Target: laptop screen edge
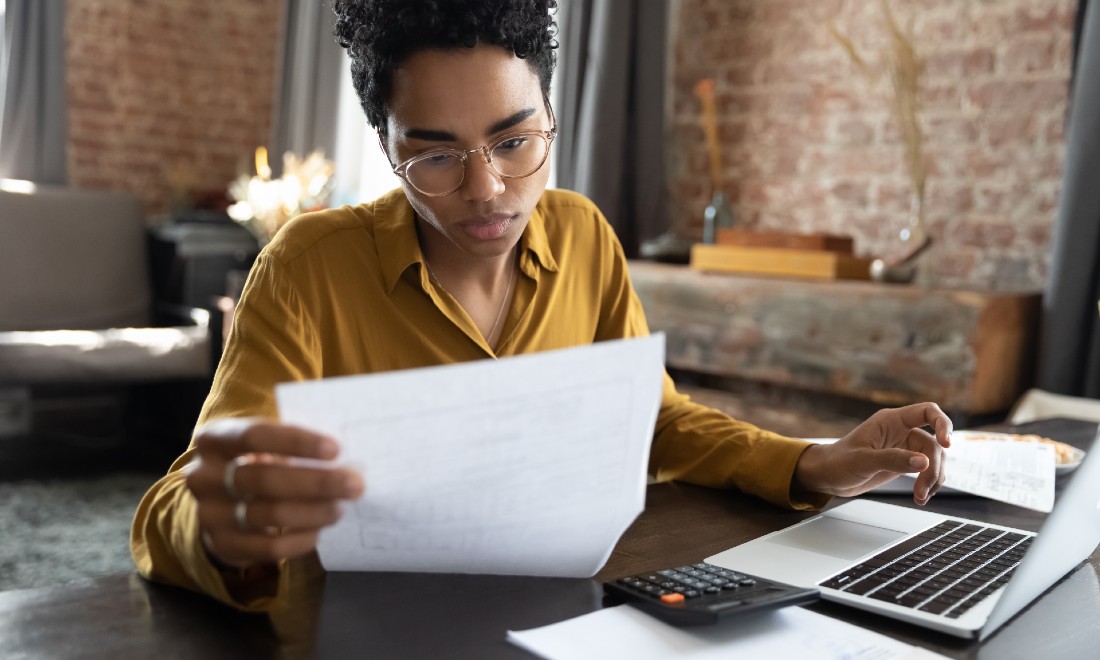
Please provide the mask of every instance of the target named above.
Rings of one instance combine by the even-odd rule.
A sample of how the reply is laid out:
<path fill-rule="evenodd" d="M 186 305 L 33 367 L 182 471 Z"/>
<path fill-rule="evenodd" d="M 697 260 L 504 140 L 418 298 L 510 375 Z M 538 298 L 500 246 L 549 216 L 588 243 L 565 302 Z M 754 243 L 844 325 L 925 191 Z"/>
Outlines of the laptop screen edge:
<path fill-rule="evenodd" d="M 1100 446 L 1100 425 L 1084 460 L 1059 498 L 1054 509 L 1044 522 L 1032 544 L 1016 569 L 982 628 L 980 639 L 984 640 L 1021 610 L 1034 601 L 1048 588 L 1077 567 L 1090 556 L 1100 543 Z M 1084 516 L 1092 516 L 1092 526 L 1084 524 Z"/>

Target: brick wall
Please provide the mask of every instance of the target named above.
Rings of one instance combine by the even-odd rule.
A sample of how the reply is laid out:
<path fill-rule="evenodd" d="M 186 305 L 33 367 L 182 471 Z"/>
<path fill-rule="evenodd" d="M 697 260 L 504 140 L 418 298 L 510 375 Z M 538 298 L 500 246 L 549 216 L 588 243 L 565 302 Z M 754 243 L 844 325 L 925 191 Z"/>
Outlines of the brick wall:
<path fill-rule="evenodd" d="M 738 223 L 747 228 L 846 233 L 855 236 L 857 252 L 877 256 L 889 250 L 907 219 L 909 193 L 902 144 L 891 113 L 891 90 L 886 78 L 872 85 L 856 68 L 825 26 L 831 19 L 873 63 L 886 48 L 889 35 L 878 3 L 867 0 L 678 0 L 672 59 L 669 183 L 676 217 L 698 237 L 708 194 L 706 154 L 693 86 L 701 77 L 715 78 L 724 173 Z M 1064 151 L 1063 118 L 1066 106 L 1076 0 L 891 0 L 900 24 L 911 27 L 913 45 L 924 62 L 921 121 L 928 164 L 926 219 L 935 243 L 921 260 L 921 280 L 941 285 L 996 289 L 1039 288 L 1044 283 Z"/>
<path fill-rule="evenodd" d="M 242 165 L 250 163 L 254 147 L 268 142 L 281 6 L 278 0 L 68 0 L 66 21 L 69 122 L 68 164 L 70 183 L 80 187 L 125 189 L 142 196 L 151 212 L 164 211 L 173 201 L 173 185 L 201 191 L 223 189 Z"/>

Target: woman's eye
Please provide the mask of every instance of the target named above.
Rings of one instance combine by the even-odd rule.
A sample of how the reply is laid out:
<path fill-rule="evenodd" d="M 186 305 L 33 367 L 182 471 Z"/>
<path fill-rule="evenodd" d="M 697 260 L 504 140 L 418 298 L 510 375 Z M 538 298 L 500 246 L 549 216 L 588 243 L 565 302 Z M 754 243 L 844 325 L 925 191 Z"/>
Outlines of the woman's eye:
<path fill-rule="evenodd" d="M 448 153 L 436 153 L 432 154 L 428 154 L 416 161 L 416 163 L 425 166 L 429 166 L 435 168 L 444 168 L 455 164 L 459 159 L 452 154 Z"/>
<path fill-rule="evenodd" d="M 525 136 L 516 136 L 518 137 L 509 138 L 498 144 L 497 149 L 511 150 L 515 150 L 523 146 L 527 142 L 529 138 Z"/>

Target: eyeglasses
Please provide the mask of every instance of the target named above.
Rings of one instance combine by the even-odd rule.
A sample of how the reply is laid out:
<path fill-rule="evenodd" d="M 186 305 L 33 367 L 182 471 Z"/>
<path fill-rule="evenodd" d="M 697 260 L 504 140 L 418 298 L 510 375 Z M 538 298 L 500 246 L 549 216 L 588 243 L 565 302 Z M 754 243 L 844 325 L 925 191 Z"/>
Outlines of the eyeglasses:
<path fill-rule="evenodd" d="M 532 175 L 542 167 L 548 156 L 551 144 L 556 136 L 557 127 L 552 108 L 547 104 L 552 126 L 550 130 L 534 130 L 520 131 L 503 135 L 484 146 L 473 149 L 437 148 L 417 155 L 395 166 L 393 172 L 406 181 L 419 192 L 427 196 L 445 196 L 458 190 L 465 178 L 470 155 L 479 152 L 496 174 L 502 178 L 522 178 Z"/>

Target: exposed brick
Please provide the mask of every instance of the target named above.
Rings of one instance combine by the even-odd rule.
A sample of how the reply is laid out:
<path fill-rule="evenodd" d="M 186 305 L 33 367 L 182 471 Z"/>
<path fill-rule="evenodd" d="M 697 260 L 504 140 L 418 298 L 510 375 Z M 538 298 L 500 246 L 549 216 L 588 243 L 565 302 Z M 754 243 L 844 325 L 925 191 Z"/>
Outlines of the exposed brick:
<path fill-rule="evenodd" d="M 1014 144 L 1029 144 L 1035 142 L 1038 136 L 1038 117 L 1033 114 L 1018 115 L 1019 114 L 991 116 L 985 120 L 985 128 L 986 142 L 992 147 L 997 148 Z"/>
<path fill-rule="evenodd" d="M 927 144 L 953 146 L 970 143 L 976 140 L 980 132 L 980 120 L 974 117 L 966 115 L 940 115 L 936 116 L 928 116 L 924 122 L 923 131 Z M 893 139 L 897 139 L 896 130 Z"/>
<path fill-rule="evenodd" d="M 818 85 L 813 87 L 814 94 L 809 111 L 816 114 L 825 115 L 881 110 L 883 105 L 876 94 L 868 93 L 862 80 L 852 75 L 849 79 L 851 83 L 848 87 L 840 87 L 836 85 Z"/>
<path fill-rule="evenodd" d="M 273 96 L 280 2 L 276 0 L 194 0 L 185 4 L 166 0 L 68 0 L 66 21 L 68 97 L 70 117 L 69 176 L 73 185 L 130 190 L 144 199 L 150 212 L 165 210 L 173 194 L 167 181 L 169 169 L 184 164 L 196 173 L 196 190 L 222 189 L 236 176 L 239 162 L 249 160 L 255 147 L 267 142 Z"/>
<path fill-rule="evenodd" d="M 1029 243 L 1042 244 L 1047 244 L 1050 242 L 1052 233 L 1052 226 L 1049 222 L 1044 224 L 1028 227 L 1025 231 L 1026 238 Z"/>
<path fill-rule="evenodd" d="M 1002 112 L 1006 110 L 1025 112 L 1035 112 L 1049 109 L 1050 98 L 1064 98 L 1066 94 L 1066 82 L 1062 79 L 1003 79 L 979 84 L 972 88 L 968 96 L 970 101 L 980 109 Z"/>
<path fill-rule="evenodd" d="M 912 186 L 907 183 L 900 181 L 887 180 L 878 182 L 875 186 L 875 205 L 879 210 L 901 215 L 908 212 L 911 206 L 911 201 L 913 193 Z"/>
<path fill-rule="evenodd" d="M 921 101 L 923 108 L 930 112 L 963 112 L 964 95 L 962 90 L 963 86 L 961 79 L 951 81 L 929 82 L 921 86 Z"/>
<path fill-rule="evenodd" d="M 787 90 L 773 92 L 766 97 L 766 111 L 775 114 L 787 114 L 794 115 L 795 121 L 808 113 L 814 101 L 814 93 L 806 88 L 795 88 Z"/>
<path fill-rule="evenodd" d="M 972 187 L 965 183 L 952 183 L 939 179 L 935 179 L 927 185 L 925 200 L 926 208 L 934 209 L 939 212 L 954 215 L 961 215 L 971 210 L 974 205 L 974 193 Z"/>
<path fill-rule="evenodd" d="M 691 89 L 698 77 L 715 76 L 725 98 L 721 128 L 725 175 L 742 184 L 737 221 L 764 228 L 851 233 L 862 254 L 884 254 L 898 247 L 897 233 L 909 214 L 909 187 L 903 146 L 892 107 L 892 92 L 881 63 L 891 44 L 878 3 L 861 0 L 680 0 L 679 31 L 674 35 L 670 93 L 673 112 L 668 169 L 673 213 L 691 214 L 688 226 L 699 226 L 707 191 L 681 182 L 706 176 L 705 146 L 696 129 L 699 108 Z M 896 0 L 889 2 L 904 30 L 912 25 L 913 45 L 926 64 L 920 95 L 927 175 L 926 219 L 936 242 L 922 262 L 921 282 L 948 286 L 1002 287 L 1004 281 L 1033 288 L 1042 287 L 1064 156 L 1064 126 L 1072 23 L 1078 0 Z M 824 27 L 828 20 L 850 37 L 878 77 L 873 80 L 852 64 Z"/>
<path fill-rule="evenodd" d="M 974 210 L 989 216 L 1006 218 L 1012 216 L 1028 196 L 1027 186 L 1023 183 L 1009 184 L 997 181 L 987 181 L 977 185 L 974 190 Z"/>
<path fill-rule="evenodd" d="M 878 132 L 879 119 L 872 117 L 841 117 L 836 120 L 832 130 L 832 138 L 837 144 L 846 145 L 865 145 L 873 143 Z"/>
<path fill-rule="evenodd" d="M 968 246 L 949 247 L 944 245 L 934 244 L 920 264 L 924 269 L 923 275 L 929 279 L 934 279 L 942 282 L 944 286 L 955 287 L 969 284 L 968 278 L 973 272 L 980 258 L 980 252 Z"/>
<path fill-rule="evenodd" d="M 814 145 L 806 148 L 806 166 L 809 173 L 817 175 L 828 175 L 833 174 L 848 175 L 861 173 L 867 175 L 888 175 L 901 174 L 903 165 L 901 161 L 900 146 L 892 145 L 874 145 L 870 147 L 858 147 L 842 149 Z"/>
<path fill-rule="evenodd" d="M 991 73 L 994 69 L 995 63 L 995 56 L 993 50 L 989 48 L 979 48 L 971 51 L 966 54 L 964 66 L 964 73 L 968 76 L 973 76 Z"/>
<path fill-rule="evenodd" d="M 1048 144 L 1060 144 L 1065 142 L 1065 117 L 1059 113 L 1059 115 L 1047 118 L 1046 125 L 1044 132 L 1045 138 Z"/>
<path fill-rule="evenodd" d="M 960 20 L 958 16 L 945 14 L 939 14 L 917 22 L 913 34 L 916 40 L 927 43 L 960 42 L 965 36 L 969 28 L 968 23 Z"/>
<path fill-rule="evenodd" d="M 760 68 L 750 63 L 733 62 L 725 66 L 722 74 L 719 79 L 726 84 L 733 87 L 738 87 L 751 85 L 756 79 L 756 72 Z M 700 78 L 705 77 L 703 74 L 697 77 Z"/>
<path fill-rule="evenodd" d="M 1029 2 L 1019 3 L 1016 9 L 1015 18 L 1021 32 L 1040 32 L 1044 33 L 1057 32 L 1063 32 L 1072 28 L 1075 16 L 1076 2 L 1066 2 Z"/>
<path fill-rule="evenodd" d="M 999 55 L 1000 69 L 1003 74 L 1011 74 L 1030 73 L 1040 71 L 1049 71 L 1054 67 L 1056 45 L 1060 40 L 1061 35 L 1054 33 L 1042 33 L 1036 36 L 1017 40 L 1003 46 Z"/>
<path fill-rule="evenodd" d="M 721 142 L 727 144 L 733 143 L 734 144 L 744 142 L 748 136 L 748 122 L 744 120 L 723 119 L 718 126 L 718 137 Z"/>
<path fill-rule="evenodd" d="M 852 181 L 842 181 L 834 184 L 831 188 L 830 193 L 831 199 L 844 205 L 864 207 L 869 207 L 869 194 L 868 185 L 864 183 Z"/>
<path fill-rule="evenodd" d="M 982 222 L 976 221 L 958 225 L 951 237 L 953 241 L 957 241 L 961 244 L 976 247 L 997 247 L 1004 248 L 1012 245 L 1016 237 L 1016 228 L 1010 225 L 991 222 Z"/>
<path fill-rule="evenodd" d="M 955 82 L 967 74 L 968 64 L 972 55 L 969 50 L 948 50 L 932 53 L 924 57 L 924 72 L 928 80 L 937 80 L 946 79 Z"/>

